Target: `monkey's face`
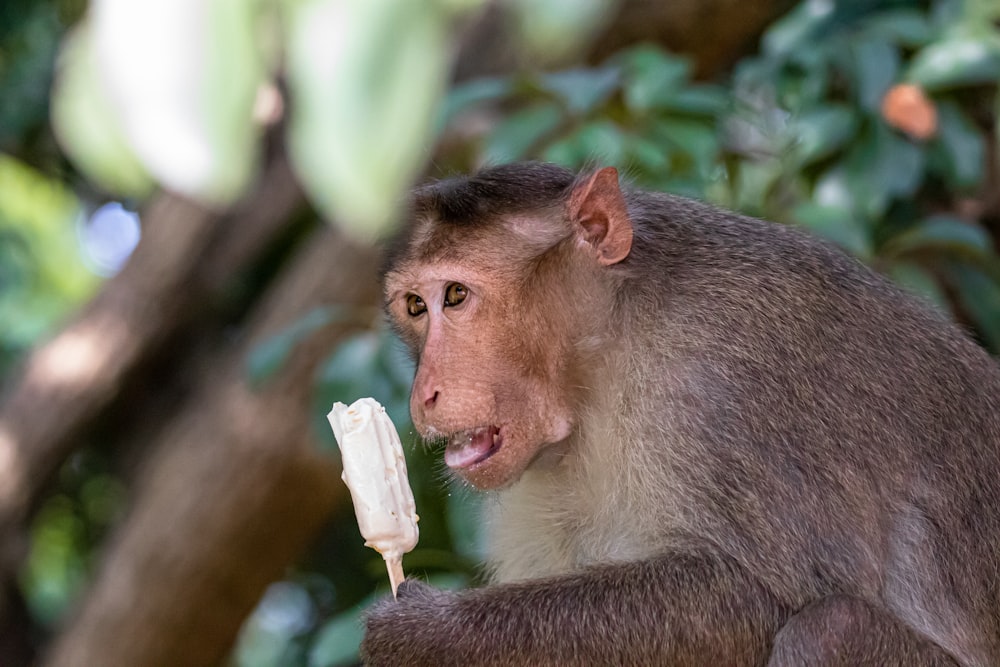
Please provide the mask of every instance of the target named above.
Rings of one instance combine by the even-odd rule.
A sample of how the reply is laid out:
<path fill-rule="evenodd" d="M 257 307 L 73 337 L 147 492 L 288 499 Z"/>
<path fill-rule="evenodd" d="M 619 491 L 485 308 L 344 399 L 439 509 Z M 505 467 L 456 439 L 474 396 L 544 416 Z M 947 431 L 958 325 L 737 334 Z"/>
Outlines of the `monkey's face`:
<path fill-rule="evenodd" d="M 533 294 L 515 279 L 517 272 L 483 265 L 478 268 L 456 262 L 438 262 L 420 266 L 405 266 L 391 272 L 386 279 L 387 305 L 396 325 L 419 361 L 409 404 L 415 426 L 425 438 L 445 441 L 445 464 L 472 484 L 483 489 L 500 488 L 516 480 L 545 447 L 569 437 L 574 421 L 566 395 L 566 335 L 554 331 L 545 318 L 524 316 L 538 311 L 523 300 L 544 298 L 541 293 Z"/>
<path fill-rule="evenodd" d="M 606 321 L 612 299 L 608 270 L 630 254 L 633 232 L 614 168 L 606 168 L 575 184 L 558 176 L 550 192 L 560 193 L 550 201 L 538 201 L 531 211 L 502 212 L 524 193 L 549 191 L 533 182 L 515 187 L 492 180 L 475 183 L 446 183 L 423 192 L 410 236 L 385 277 L 386 304 L 398 330 L 418 361 L 410 404 L 413 422 L 423 437 L 446 441 L 445 463 L 478 488 L 498 488 L 514 482 L 546 447 L 567 440 L 575 425 L 575 406 L 593 365 L 584 350 L 601 336 L 601 323 Z"/>

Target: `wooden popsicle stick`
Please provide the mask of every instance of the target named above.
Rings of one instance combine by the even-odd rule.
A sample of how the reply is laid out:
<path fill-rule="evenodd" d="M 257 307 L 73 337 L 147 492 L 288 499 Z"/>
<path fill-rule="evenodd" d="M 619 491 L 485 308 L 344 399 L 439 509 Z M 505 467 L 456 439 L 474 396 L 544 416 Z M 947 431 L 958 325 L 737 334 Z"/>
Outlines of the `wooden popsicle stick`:
<path fill-rule="evenodd" d="M 398 587 L 405 579 L 400 558 L 385 559 L 386 565 L 394 598 L 396 597 Z"/>

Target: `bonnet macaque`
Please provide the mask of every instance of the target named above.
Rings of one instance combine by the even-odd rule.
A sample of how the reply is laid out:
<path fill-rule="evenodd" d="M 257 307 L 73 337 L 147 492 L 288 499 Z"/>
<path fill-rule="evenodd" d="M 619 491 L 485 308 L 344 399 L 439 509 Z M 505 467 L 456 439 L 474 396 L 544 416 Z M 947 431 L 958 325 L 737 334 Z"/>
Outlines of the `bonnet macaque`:
<path fill-rule="evenodd" d="M 372 665 L 1000 665 L 1000 366 L 941 315 L 843 253 L 795 229 L 748 218 L 678 197 L 623 188 L 613 167 L 577 175 L 556 166 L 533 163 L 502 166 L 420 187 L 413 195 L 411 223 L 388 254 L 384 284 L 387 311 L 418 362 L 410 403 L 414 425 L 426 439 L 444 441 L 444 461 L 456 476 L 488 494 L 492 584 L 453 594 L 411 580 L 371 610 L 362 652 Z"/>

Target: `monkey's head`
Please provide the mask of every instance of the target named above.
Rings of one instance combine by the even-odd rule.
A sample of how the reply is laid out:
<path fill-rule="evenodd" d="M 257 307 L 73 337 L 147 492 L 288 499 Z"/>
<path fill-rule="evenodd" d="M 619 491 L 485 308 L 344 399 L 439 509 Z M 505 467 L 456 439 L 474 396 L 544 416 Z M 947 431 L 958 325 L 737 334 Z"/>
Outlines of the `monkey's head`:
<path fill-rule="evenodd" d="M 546 447 L 567 440 L 576 425 L 589 357 L 606 331 L 597 329 L 612 311 L 616 267 L 630 252 L 634 235 L 615 169 L 609 167 L 580 179 L 562 168 L 538 163 L 494 167 L 471 177 L 447 180 L 419 188 L 414 194 L 411 224 L 389 252 L 384 282 L 386 307 L 395 327 L 418 361 L 410 402 L 413 423 L 424 438 L 446 441 L 444 460 L 450 468 L 478 488 L 498 488 L 515 481 Z"/>

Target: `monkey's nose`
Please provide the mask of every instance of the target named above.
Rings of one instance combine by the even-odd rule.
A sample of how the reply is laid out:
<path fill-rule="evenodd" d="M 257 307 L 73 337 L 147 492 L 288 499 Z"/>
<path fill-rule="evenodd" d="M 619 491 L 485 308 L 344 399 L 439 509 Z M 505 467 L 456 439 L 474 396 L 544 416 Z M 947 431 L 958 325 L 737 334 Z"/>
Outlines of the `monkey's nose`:
<path fill-rule="evenodd" d="M 415 417 L 422 413 L 429 412 L 436 404 L 440 395 L 437 385 L 435 374 L 431 372 L 426 368 L 418 368 L 411 390 L 411 411 L 413 411 Z"/>
<path fill-rule="evenodd" d="M 423 423 L 430 419 L 440 394 L 438 390 L 429 390 L 425 392 L 420 392 L 414 387 L 411 396 L 410 407 L 412 416 L 415 423 Z"/>
<path fill-rule="evenodd" d="M 424 411 L 428 411 L 433 408 L 439 399 L 440 393 L 433 385 L 418 383 L 412 387 L 411 404 L 414 407 L 420 406 Z"/>
<path fill-rule="evenodd" d="M 438 391 L 434 390 L 431 395 L 424 400 L 424 408 L 429 409 L 433 407 L 438 399 L 439 393 Z"/>

